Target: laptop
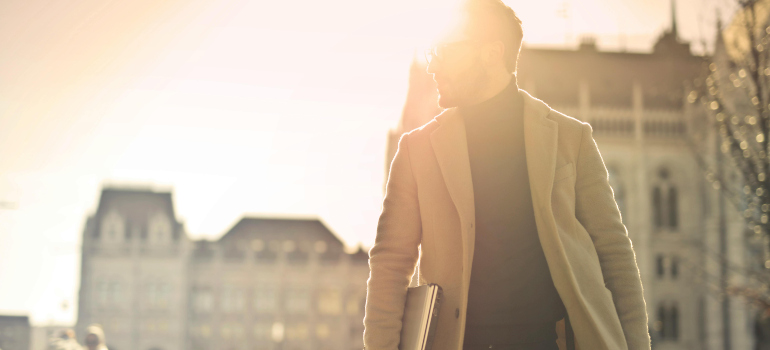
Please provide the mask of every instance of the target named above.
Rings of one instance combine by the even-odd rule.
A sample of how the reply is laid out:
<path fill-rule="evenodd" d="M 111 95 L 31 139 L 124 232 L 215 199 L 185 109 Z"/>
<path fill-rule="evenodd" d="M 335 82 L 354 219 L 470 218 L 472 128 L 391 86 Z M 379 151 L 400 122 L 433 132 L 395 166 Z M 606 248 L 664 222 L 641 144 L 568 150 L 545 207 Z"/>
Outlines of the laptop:
<path fill-rule="evenodd" d="M 429 284 L 420 286 L 408 288 L 404 314 L 402 322 L 401 341 L 398 348 L 400 350 L 430 350 L 432 345 L 435 334 L 441 302 L 443 292 L 441 287 L 436 284 Z"/>

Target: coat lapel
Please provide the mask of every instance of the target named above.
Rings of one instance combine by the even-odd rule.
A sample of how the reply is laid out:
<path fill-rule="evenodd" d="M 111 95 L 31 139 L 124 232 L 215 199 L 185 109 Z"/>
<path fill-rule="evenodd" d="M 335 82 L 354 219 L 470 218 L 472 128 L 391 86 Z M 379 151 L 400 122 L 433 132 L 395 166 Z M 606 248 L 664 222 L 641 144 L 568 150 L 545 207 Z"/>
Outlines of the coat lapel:
<path fill-rule="evenodd" d="M 550 207 L 556 161 L 558 134 L 558 124 L 554 121 L 547 118 L 550 108 L 546 104 L 530 95 L 523 90 L 519 90 L 524 102 L 523 119 L 524 123 L 525 149 L 530 185 L 535 213 L 539 213 L 541 209 Z"/>
<path fill-rule="evenodd" d="M 432 145 L 448 191 L 460 218 L 461 230 L 463 241 L 463 266 L 467 267 L 470 261 L 475 244 L 475 237 L 469 227 L 475 220 L 475 209 L 473 187 L 464 122 L 456 109 L 449 109 L 435 118 L 440 126 L 430 134 Z"/>

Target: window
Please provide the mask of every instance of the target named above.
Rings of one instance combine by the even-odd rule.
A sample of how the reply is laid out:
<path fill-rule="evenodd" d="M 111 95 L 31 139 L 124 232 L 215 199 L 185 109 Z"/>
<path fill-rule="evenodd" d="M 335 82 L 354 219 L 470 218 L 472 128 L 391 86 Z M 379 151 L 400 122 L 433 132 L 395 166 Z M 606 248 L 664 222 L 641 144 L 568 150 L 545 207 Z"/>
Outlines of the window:
<path fill-rule="evenodd" d="M 200 328 L 201 333 L 200 333 L 203 338 L 210 338 L 212 334 L 212 331 L 211 326 L 207 325 L 201 325 Z"/>
<path fill-rule="evenodd" d="M 261 240 L 257 239 L 257 240 L 252 241 L 252 249 L 254 250 L 257 263 L 262 264 L 271 264 L 275 262 L 279 252 L 281 248 L 280 242 L 276 241 L 270 241 L 267 245 Z"/>
<path fill-rule="evenodd" d="M 254 301 L 253 306 L 255 311 L 259 313 L 270 313 L 275 311 L 277 307 L 277 293 L 275 289 L 268 287 L 265 287 L 256 289 L 254 297 Z"/>
<path fill-rule="evenodd" d="M 214 256 L 214 251 L 212 242 L 202 240 L 195 242 L 195 247 L 192 253 L 193 259 L 197 262 L 208 262 L 212 260 Z"/>
<path fill-rule="evenodd" d="M 96 297 L 97 303 L 101 306 L 106 306 L 109 304 L 108 299 L 108 289 L 109 287 L 108 282 L 104 281 L 99 281 L 96 285 Z"/>
<path fill-rule="evenodd" d="M 254 252 L 261 252 L 261 251 L 265 250 L 265 244 L 263 240 L 259 239 L 253 239 L 251 243 L 251 247 Z"/>
<path fill-rule="evenodd" d="M 307 242 L 302 242 L 299 244 L 294 241 L 288 240 L 283 242 L 283 249 L 286 255 L 287 262 L 293 265 L 303 265 L 307 263 L 309 258 L 308 252 L 309 248 Z"/>
<path fill-rule="evenodd" d="M 226 323 L 221 326 L 220 330 L 220 334 L 222 338 L 227 340 L 234 339 L 239 339 L 243 338 L 243 329 L 241 325 L 237 323 Z"/>
<path fill-rule="evenodd" d="M 224 261 L 231 263 L 239 263 L 245 261 L 245 252 L 240 248 L 242 243 L 238 242 L 232 242 L 225 244 L 224 252 L 223 255 Z"/>
<path fill-rule="evenodd" d="M 361 298 L 356 296 L 349 297 L 346 303 L 346 311 L 348 315 L 358 315 L 363 309 L 364 308 L 360 307 L 362 298 L 365 302 L 365 297 Z"/>
<path fill-rule="evenodd" d="M 171 298 L 171 288 L 169 284 L 165 283 L 150 282 L 146 285 L 145 294 L 145 298 L 147 307 L 153 309 L 164 309 L 168 308 Z"/>
<path fill-rule="evenodd" d="M 662 254 L 658 254 L 656 257 L 656 274 L 659 279 L 663 279 L 668 270 L 670 274 L 671 279 L 677 279 L 679 271 L 680 260 L 678 256 L 672 256 L 668 257 Z"/>
<path fill-rule="evenodd" d="M 144 321 L 143 322 L 144 333 L 150 333 L 163 334 L 169 332 L 169 322 L 166 320 L 149 319 Z"/>
<path fill-rule="evenodd" d="M 667 311 L 664 305 L 659 305 L 657 310 L 656 321 L 654 325 L 654 329 L 658 335 L 658 338 L 665 339 L 666 334 L 664 333 L 666 320 L 667 320 Z"/>
<path fill-rule="evenodd" d="M 157 213 L 151 217 L 148 224 L 148 238 L 150 243 L 159 245 L 166 244 L 171 242 L 172 236 L 172 226 L 170 221 L 168 217 L 163 213 Z"/>
<path fill-rule="evenodd" d="M 290 289 L 286 294 L 286 311 L 290 313 L 305 313 L 309 311 L 310 307 L 310 297 L 309 292 L 305 289 Z"/>
<path fill-rule="evenodd" d="M 342 311 L 342 301 L 341 294 L 338 290 L 332 289 L 325 290 L 321 290 L 318 295 L 318 310 L 320 314 L 329 315 L 339 315 Z"/>
<path fill-rule="evenodd" d="M 653 188 L 652 198 L 653 220 L 655 228 L 662 229 L 664 228 L 674 230 L 678 228 L 678 191 L 669 178 L 669 171 L 665 168 L 661 168 L 658 174 L 657 183 Z"/>
<path fill-rule="evenodd" d="M 356 322 L 351 324 L 349 329 L 350 335 L 351 337 L 356 338 L 361 338 L 364 332 L 364 327 L 362 322 Z"/>
<path fill-rule="evenodd" d="M 206 288 L 201 289 L 195 289 L 193 292 L 193 299 L 192 297 L 194 311 L 198 313 L 207 313 L 212 311 L 213 305 L 213 296 L 210 289 Z"/>
<path fill-rule="evenodd" d="M 331 330 L 328 324 L 324 323 L 321 323 L 316 326 L 316 337 L 319 339 L 326 339 L 330 338 Z"/>
<path fill-rule="evenodd" d="M 676 279 L 678 277 L 679 267 L 679 258 L 675 256 L 671 259 L 671 275 L 672 279 Z"/>
<path fill-rule="evenodd" d="M 320 240 L 315 242 L 314 247 L 315 252 L 319 254 L 323 254 L 327 249 L 327 243 L 324 241 Z"/>
<path fill-rule="evenodd" d="M 662 279 L 665 274 L 665 259 L 663 255 L 657 255 L 656 260 L 656 264 L 657 278 Z"/>
<path fill-rule="evenodd" d="M 97 281 L 96 286 L 96 299 L 98 306 L 110 308 L 122 305 L 122 289 L 119 281 L 107 279 Z"/>
<path fill-rule="evenodd" d="M 668 195 L 668 226 L 674 229 L 678 227 L 678 204 L 677 189 L 674 187 L 670 187 Z"/>
<path fill-rule="evenodd" d="M 285 328 L 283 323 L 279 322 L 275 322 L 272 326 L 271 333 L 271 337 L 274 342 L 282 342 L 285 336 Z"/>
<path fill-rule="evenodd" d="M 287 340 L 306 340 L 309 336 L 309 328 L 307 324 L 302 322 L 300 323 L 293 323 L 287 324 L 285 331 L 285 335 Z"/>
<path fill-rule="evenodd" d="M 664 340 L 674 341 L 678 339 L 679 331 L 679 318 L 678 305 L 675 303 L 663 303 L 659 305 L 657 315 L 657 320 L 654 327 L 658 335 L 659 339 Z"/>
<path fill-rule="evenodd" d="M 679 326 L 678 307 L 675 303 L 670 309 L 669 314 L 670 321 L 669 319 L 669 329 L 668 333 L 670 334 L 670 339 L 674 340 L 678 340 Z"/>
<path fill-rule="evenodd" d="M 125 222 L 123 218 L 116 212 L 112 211 L 103 218 L 101 224 L 101 228 L 100 232 L 102 241 L 108 243 L 118 243 L 123 242 L 126 234 L 125 226 Z"/>
<path fill-rule="evenodd" d="M 254 326 L 254 335 L 255 339 L 260 340 L 272 340 L 272 334 L 273 322 L 257 322 Z"/>
<path fill-rule="evenodd" d="M 334 265 L 338 263 L 342 254 L 342 248 L 335 244 L 324 244 L 324 248 L 322 253 L 319 253 L 319 262 L 323 265 L 327 266 Z"/>
<path fill-rule="evenodd" d="M 237 287 L 231 286 L 226 286 L 222 289 L 221 302 L 221 308 L 223 312 L 230 313 L 234 313 L 241 312 L 244 307 L 244 300 L 243 291 Z"/>
<path fill-rule="evenodd" d="M 210 338 L 211 336 L 211 328 L 209 325 L 205 324 L 200 324 L 202 325 L 195 325 L 190 327 L 190 333 L 192 337 L 197 338 Z"/>
<path fill-rule="evenodd" d="M 654 224 L 657 229 L 663 226 L 663 214 L 662 212 L 663 208 L 661 192 L 661 188 L 656 186 L 653 190 L 652 200 L 653 202 L 653 206 Z"/>

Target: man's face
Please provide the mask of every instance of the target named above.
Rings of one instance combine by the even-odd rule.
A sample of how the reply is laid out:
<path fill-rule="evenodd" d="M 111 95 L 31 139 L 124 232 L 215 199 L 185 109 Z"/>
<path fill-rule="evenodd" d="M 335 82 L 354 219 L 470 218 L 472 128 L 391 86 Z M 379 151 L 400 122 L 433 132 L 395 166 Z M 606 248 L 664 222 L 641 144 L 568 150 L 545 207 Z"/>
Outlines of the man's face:
<path fill-rule="evenodd" d="M 87 348 L 92 350 L 97 348 L 98 344 L 99 346 L 99 341 L 98 337 L 94 334 L 89 334 L 86 336 L 85 343 L 87 347 Z"/>
<path fill-rule="evenodd" d="M 436 46 L 433 51 L 433 57 L 427 68 L 427 72 L 433 75 L 439 94 L 438 103 L 441 108 L 447 108 L 463 106 L 473 103 L 478 92 L 486 85 L 488 80 L 485 68 L 482 64 L 479 51 L 481 46 L 479 42 L 468 39 L 442 43 Z"/>

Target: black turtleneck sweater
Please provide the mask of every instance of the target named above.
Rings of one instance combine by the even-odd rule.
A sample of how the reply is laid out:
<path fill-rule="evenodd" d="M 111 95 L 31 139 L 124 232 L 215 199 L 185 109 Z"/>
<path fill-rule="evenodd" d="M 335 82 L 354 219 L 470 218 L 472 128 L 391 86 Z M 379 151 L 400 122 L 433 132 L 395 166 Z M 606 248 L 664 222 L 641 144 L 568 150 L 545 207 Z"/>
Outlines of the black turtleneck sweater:
<path fill-rule="evenodd" d="M 504 90 L 492 98 L 476 105 L 460 108 L 465 124 L 475 203 L 475 249 L 471 274 L 465 335 L 465 345 L 532 344 L 527 349 L 555 349 L 555 323 L 567 314 L 553 283 L 537 232 L 527 169 L 523 125 L 523 101 L 514 78 Z"/>

